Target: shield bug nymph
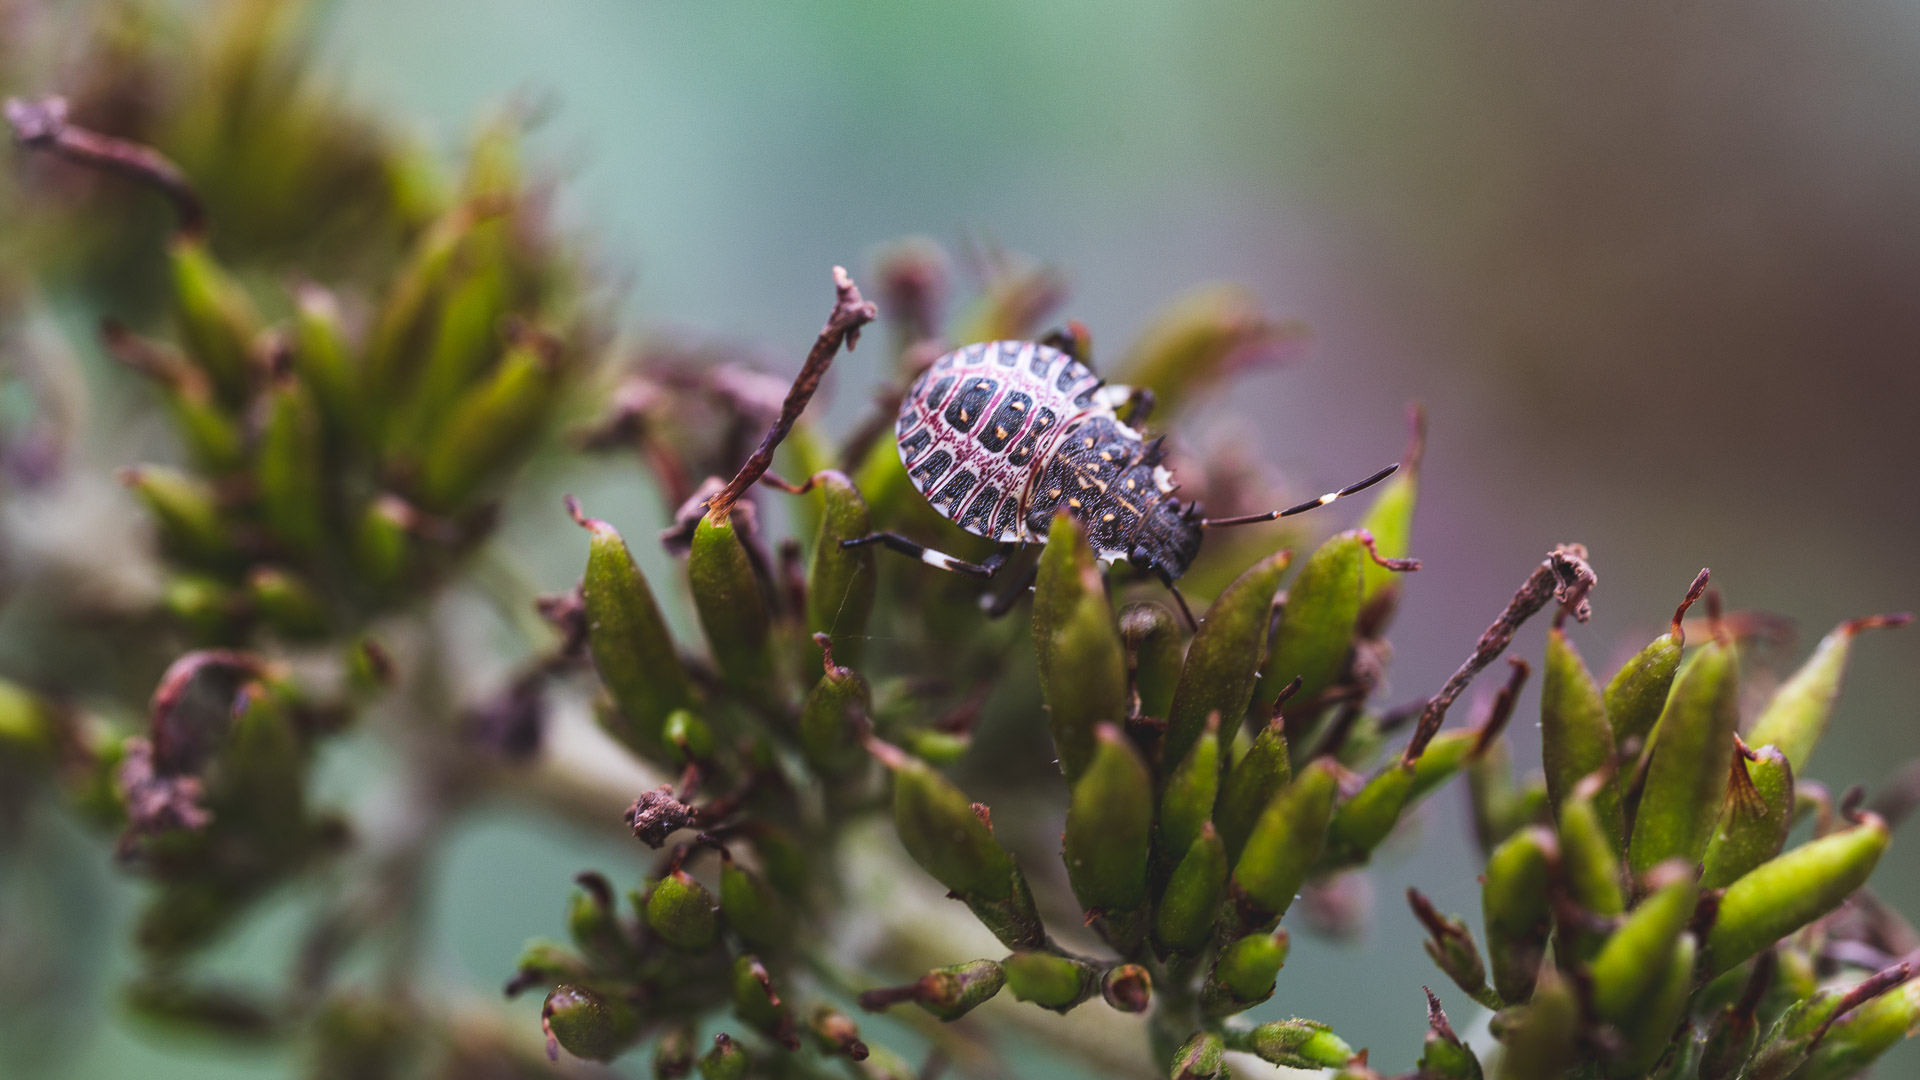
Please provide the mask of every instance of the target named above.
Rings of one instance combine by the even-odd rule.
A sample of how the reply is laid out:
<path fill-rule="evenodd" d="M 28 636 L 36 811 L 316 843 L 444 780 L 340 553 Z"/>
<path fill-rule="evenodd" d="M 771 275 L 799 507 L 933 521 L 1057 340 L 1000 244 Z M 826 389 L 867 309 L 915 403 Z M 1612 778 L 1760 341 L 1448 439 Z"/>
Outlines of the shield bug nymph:
<path fill-rule="evenodd" d="M 990 579 L 1020 547 L 1044 542 L 1053 517 L 1062 509 L 1078 518 L 1103 562 L 1125 561 L 1171 586 L 1198 554 L 1204 529 L 1273 520 L 1319 507 L 1378 483 L 1396 470 L 1392 465 L 1354 484 L 1284 510 L 1227 519 L 1207 519 L 1197 502 L 1178 500 L 1178 485 L 1164 463 L 1163 437 L 1148 439 L 1118 415 L 1120 406 L 1135 403 L 1127 419 L 1140 422 L 1151 403 L 1150 396 L 1104 382 L 1078 359 L 1049 345 L 1025 340 L 973 344 L 942 356 L 920 375 L 903 399 L 895 425 L 899 454 L 913 484 L 936 511 L 972 534 L 1000 541 L 1002 549 L 978 565 L 929 549 L 895 533 L 882 532 L 844 542 L 849 546 L 878 542 L 941 569 Z"/>

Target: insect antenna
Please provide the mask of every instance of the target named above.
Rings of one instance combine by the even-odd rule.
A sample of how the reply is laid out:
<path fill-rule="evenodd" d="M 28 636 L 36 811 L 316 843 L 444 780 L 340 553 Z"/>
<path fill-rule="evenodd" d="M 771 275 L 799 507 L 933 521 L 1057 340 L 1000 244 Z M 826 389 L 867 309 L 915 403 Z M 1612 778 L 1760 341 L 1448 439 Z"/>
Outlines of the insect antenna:
<path fill-rule="evenodd" d="M 1207 518 L 1200 521 L 1201 527 L 1227 527 L 1263 522 L 1310 511 L 1366 489 L 1384 480 L 1398 470 L 1399 463 L 1387 467 L 1364 479 L 1340 489 L 1288 508 L 1259 514 L 1228 518 Z"/>

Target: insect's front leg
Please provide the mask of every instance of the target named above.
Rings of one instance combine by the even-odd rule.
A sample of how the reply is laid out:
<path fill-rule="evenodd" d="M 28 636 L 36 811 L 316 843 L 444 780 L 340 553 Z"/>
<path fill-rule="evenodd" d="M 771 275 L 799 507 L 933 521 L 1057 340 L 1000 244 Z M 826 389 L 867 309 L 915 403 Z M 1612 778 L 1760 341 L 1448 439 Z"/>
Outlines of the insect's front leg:
<path fill-rule="evenodd" d="M 939 569 L 989 581 L 1004 566 L 1011 555 L 1013 548 L 1008 546 L 996 552 L 981 563 L 973 563 L 948 554 L 931 549 L 897 533 L 889 532 L 878 532 L 842 541 L 842 547 L 851 548 L 877 543 Z"/>

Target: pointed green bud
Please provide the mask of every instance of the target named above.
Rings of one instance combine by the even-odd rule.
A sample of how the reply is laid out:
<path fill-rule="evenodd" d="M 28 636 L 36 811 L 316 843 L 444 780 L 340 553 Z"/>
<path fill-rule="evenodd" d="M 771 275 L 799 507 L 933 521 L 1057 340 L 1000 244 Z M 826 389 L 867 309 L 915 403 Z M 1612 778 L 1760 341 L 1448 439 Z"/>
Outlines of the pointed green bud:
<path fill-rule="evenodd" d="M 1262 705 L 1270 706 L 1279 689 L 1298 676 L 1302 683 L 1293 698 L 1295 709 L 1288 719 L 1292 737 L 1303 734 L 1317 717 L 1316 701 L 1343 675 L 1350 655 L 1361 608 L 1362 571 L 1369 561 L 1357 531 L 1347 531 L 1329 538 L 1309 557 L 1289 589 L 1285 608 L 1271 641 L 1263 671 Z"/>
<path fill-rule="evenodd" d="M 1890 835 L 1886 822 L 1868 812 L 1852 827 L 1811 841 L 1770 860 L 1733 882 L 1722 895 L 1717 918 L 1706 940 L 1709 975 L 1720 974 L 1830 912 L 1866 882 L 1889 843 Z"/>
<path fill-rule="evenodd" d="M 582 888 L 572 896 L 568 914 L 569 932 L 576 945 L 596 966 L 606 970 L 617 970 L 632 959 L 634 949 L 620 921 L 612 888 L 600 874 L 588 872 L 577 876 L 576 881 Z"/>
<path fill-rule="evenodd" d="M 497 219 L 479 224 L 466 242 L 456 277 L 447 289 L 420 370 L 386 434 L 388 448 L 402 455 L 429 444 L 462 389 L 472 384 L 499 352 L 500 329 L 506 310 L 508 285 L 501 257 L 501 230 L 505 223 Z"/>
<path fill-rule="evenodd" d="M 289 640 L 308 640 L 325 636 L 328 628 L 327 614 L 318 596 L 304 580 L 283 569 L 267 566 L 256 566 L 247 576 L 248 595 L 257 614 L 274 632 Z"/>
<path fill-rule="evenodd" d="M 1127 963 L 1110 968 L 1101 979 L 1101 992 L 1104 1000 L 1113 1008 L 1124 1013 L 1144 1014 L 1151 1005 L 1152 985 L 1151 976 L 1146 968 L 1139 964 Z"/>
<path fill-rule="evenodd" d="M 1167 778 L 1161 797 L 1159 818 L 1155 830 L 1154 850 L 1161 875 L 1186 854 L 1214 812 L 1221 773 L 1218 735 L 1211 717 L 1208 729 Z"/>
<path fill-rule="evenodd" d="M 919 729 L 903 734 L 911 754 L 935 765 L 945 765 L 955 763 L 963 758 L 972 745 L 972 734 L 941 731 L 936 729 Z"/>
<path fill-rule="evenodd" d="M 1495 989 L 1506 1002 L 1523 1002 L 1533 994 L 1550 928 L 1549 882 L 1558 847 L 1552 834 L 1536 826 L 1520 830 L 1493 850 L 1487 861 L 1482 895 L 1488 953 Z"/>
<path fill-rule="evenodd" d="M 557 1057 L 557 1048 L 563 1047 L 575 1057 L 595 1061 L 608 1061 L 627 1049 L 639 1036 L 639 1020 L 632 1006 L 621 997 L 576 985 L 561 985 L 549 993 L 543 1005 L 542 1022 L 549 1034 L 549 1056 Z"/>
<path fill-rule="evenodd" d="M 1504 1039 L 1507 1045 L 1496 1072 L 1500 1080 L 1538 1080 L 1565 1075 L 1579 1060 L 1577 1041 L 1581 1025 L 1580 1009 L 1571 989 L 1550 967 L 1542 975 L 1529 1003 L 1501 1015 L 1512 1017 Z"/>
<path fill-rule="evenodd" d="M 1647 739 L 1664 710 L 1679 667 L 1685 642 L 1682 620 L 1686 612 L 1705 590 L 1709 572 L 1703 569 L 1696 577 L 1685 598 L 1674 614 L 1669 632 L 1657 638 L 1625 663 L 1610 680 L 1603 694 L 1604 704 L 1613 732 L 1616 746 L 1624 746 L 1631 739 Z"/>
<path fill-rule="evenodd" d="M 1216 958 L 1201 991 L 1201 1007 L 1208 1016 L 1219 1017 L 1237 1014 L 1263 1002 L 1274 993 L 1277 975 L 1283 966 L 1289 951 L 1289 937 L 1283 929 L 1270 933 L 1257 933 L 1244 936 L 1223 948 Z"/>
<path fill-rule="evenodd" d="M 720 880 L 720 911 L 727 924 L 749 947 L 769 951 L 781 949 L 791 941 L 791 925 L 785 901 L 756 874 L 740 866 L 724 850 Z"/>
<path fill-rule="evenodd" d="M 1430 935 L 1423 945 L 1431 960 L 1475 1001 L 1492 1008 L 1498 1008 L 1501 1003 L 1486 984 L 1486 969 L 1470 931 L 1462 919 L 1441 915 L 1428 898 L 1415 889 L 1408 888 L 1407 897 L 1414 914 Z"/>
<path fill-rule="evenodd" d="M 662 728 L 661 737 L 667 751 L 667 759 L 676 769 L 692 762 L 704 762 L 710 760 L 716 746 L 710 727 L 690 710 L 680 709 L 669 714 Z"/>
<path fill-rule="evenodd" d="M 933 970 L 912 984 L 866 991 L 859 996 L 860 1007 L 869 1011 L 878 1011 L 895 1004 L 911 1001 L 942 1021 L 950 1022 L 963 1016 L 998 993 L 1007 981 L 1005 969 L 999 962 L 983 959 Z"/>
<path fill-rule="evenodd" d="M 1920 983 L 1909 982 L 1876 997 L 1841 1015 L 1812 1050 L 1805 1065 L 1794 1075 L 1797 1080 L 1849 1080 L 1862 1076 L 1877 1059 L 1920 1028 Z"/>
<path fill-rule="evenodd" d="M 654 1049 L 653 1074 L 656 1080 L 673 1080 L 690 1075 L 694 1066 L 694 1030 L 685 1026 L 675 1026 L 669 1028 L 659 1036 Z"/>
<path fill-rule="evenodd" d="M 1327 1025 L 1314 1021 L 1295 1018 L 1260 1024 L 1242 1037 L 1235 1038 L 1231 1048 L 1253 1053 L 1269 1063 L 1289 1068 L 1306 1069 L 1337 1068 L 1345 1065 L 1355 1054 L 1353 1048 L 1333 1033 Z"/>
<path fill-rule="evenodd" d="M 1124 651 L 1091 546 L 1078 522 L 1064 511 L 1056 516 L 1042 554 L 1035 586 L 1034 637 L 1042 687 L 1060 767 L 1070 783 L 1077 781 L 1095 753 L 1095 726 L 1123 721 L 1126 713 L 1126 665 Z"/>
<path fill-rule="evenodd" d="M 1599 774 L 1591 800 L 1592 809 L 1616 853 L 1624 850 L 1624 821 L 1616 782 L 1613 776 L 1614 740 L 1600 690 L 1575 648 L 1557 625 L 1548 632 L 1541 696 L 1541 729 L 1542 755 L 1548 795 L 1556 820 L 1575 788 L 1589 777 Z"/>
<path fill-rule="evenodd" d="M 1803 773 L 1830 721 L 1855 635 L 1866 629 L 1903 626 L 1913 618 L 1909 612 L 1895 615 L 1873 616 L 1844 622 L 1823 638 L 1812 655 L 1778 690 L 1753 724 L 1747 740 L 1753 745 L 1778 745 L 1795 771 Z"/>
<path fill-rule="evenodd" d="M 1146 873 L 1152 827 L 1152 778 L 1143 760 L 1128 738 L 1110 723 L 1096 728 L 1096 746 L 1091 762 L 1074 785 L 1063 837 L 1063 859 L 1071 886 L 1084 911 L 1120 914 L 1137 908 L 1146 900 Z"/>
<path fill-rule="evenodd" d="M 843 777 L 864 769 L 868 760 L 861 741 L 871 710 L 871 694 L 866 680 L 856 672 L 835 662 L 835 651 L 824 633 L 815 637 L 824 656 L 824 673 L 807 696 L 802 709 L 799 732 L 801 746 L 808 763 L 824 776 Z"/>
<path fill-rule="evenodd" d="M 244 394 L 253 369 L 250 350 L 262 324 L 246 292 L 230 277 L 198 239 L 182 238 L 174 242 L 169 250 L 173 282 L 173 310 L 179 331 L 194 362 L 213 380 L 223 398 L 234 401 Z"/>
<path fill-rule="evenodd" d="M 1429 1027 L 1424 1040 L 1422 1055 L 1418 1063 L 1420 1080 L 1482 1080 L 1483 1074 L 1478 1057 L 1458 1038 L 1437 998 L 1428 989 Z"/>
<path fill-rule="evenodd" d="M 678 949 L 695 952 L 707 949 L 717 940 L 718 929 L 714 898 L 706 888 L 682 871 L 675 870 L 655 884 L 647 899 L 646 916 L 648 924 L 663 941 Z"/>
<path fill-rule="evenodd" d="M 845 664 L 858 665 L 864 653 L 867 629 L 877 583 L 874 547 L 843 548 L 842 541 L 866 536 L 872 532 L 867 504 L 847 476 L 835 470 L 816 474 L 822 509 L 807 580 L 806 628 L 809 634 L 827 634 Z"/>
<path fill-rule="evenodd" d="M 1793 822 L 1795 791 L 1791 766 L 1778 747 L 1763 746 L 1759 750 L 1735 756 L 1725 805 L 1718 827 L 1704 857 L 1703 888 L 1723 888 L 1781 852 Z"/>
<path fill-rule="evenodd" d="M 1807 1074 L 1820 1050 L 1842 1025 L 1884 1001 L 1884 996 L 1901 997 L 1914 993 L 1905 964 L 1882 970 L 1850 987 L 1830 987 L 1788 1007 L 1761 1041 L 1760 1049 L 1741 1074 L 1742 1080 L 1799 1080 Z M 1843 1053 L 1826 1060 L 1823 1065 L 1851 1067 L 1817 1071 L 1826 1080 L 1857 1077 L 1862 1066 L 1843 1050 L 1886 1039 L 1892 1024 L 1886 1023 L 1913 1007 L 1911 1003 L 1895 1001 L 1862 1018 L 1863 1022 L 1842 1045 Z"/>
<path fill-rule="evenodd" d="M 1228 864 L 1225 848 L 1211 823 L 1203 823 L 1201 831 L 1169 878 L 1156 910 L 1155 937 L 1162 948 L 1180 954 L 1196 954 L 1210 939 L 1221 905 L 1227 894 Z"/>
<path fill-rule="evenodd" d="M 48 705 L 26 689 L 8 680 L 0 679 L 0 761 L 10 754 L 38 757 L 54 750 L 61 734 L 55 714 Z"/>
<path fill-rule="evenodd" d="M 799 1048 L 799 1040 L 795 1034 L 791 1008 L 774 989 L 771 978 L 764 964 L 754 955 L 741 955 L 734 960 L 732 985 L 735 1014 L 764 1035 L 790 1050 Z"/>
<path fill-rule="evenodd" d="M 1726 794 L 1735 746 L 1738 687 L 1737 661 L 1732 646 L 1715 640 L 1703 646 L 1676 680 L 1671 698 L 1646 751 L 1650 756 L 1629 848 L 1629 865 L 1636 874 L 1672 857 L 1697 864 L 1710 842 Z"/>
<path fill-rule="evenodd" d="M 1006 987 L 1018 1000 L 1033 1003 L 1054 1011 L 1064 1013 L 1093 995 L 1099 981 L 1100 971 L 1083 962 L 1049 952 L 1023 951 L 1014 953 L 1001 962 L 1005 972 Z"/>
<path fill-rule="evenodd" d="M 1275 795 L 1288 786 L 1291 779 L 1289 749 L 1281 719 L 1277 716 L 1254 736 L 1246 751 L 1228 772 L 1213 816 L 1230 862 L 1238 859 L 1248 837 Z"/>
<path fill-rule="evenodd" d="M 506 997 L 513 998 L 533 986 L 583 982 L 589 979 L 592 973 L 587 961 L 571 949 L 554 942 L 536 939 L 525 944 L 516 964 L 515 975 L 505 984 L 504 991 Z"/>
<path fill-rule="evenodd" d="M 698 1068 L 702 1080 L 746 1080 L 751 1071 L 751 1059 L 735 1040 L 725 1033 L 719 1033 L 714 1036 L 714 1046 L 699 1059 Z"/>
<path fill-rule="evenodd" d="M 612 733 L 630 748 L 651 756 L 659 753 L 662 727 L 668 715 L 693 703 L 690 686 L 672 639 L 649 586 L 621 536 L 612 526 L 580 514 L 578 503 L 569 497 L 568 509 L 591 536 L 587 565 L 582 584 L 589 648 L 599 674 L 627 723 Z"/>
<path fill-rule="evenodd" d="M 119 474 L 121 481 L 140 498 L 154 518 L 162 549 L 174 557 L 203 565 L 224 563 L 235 557 L 229 529 L 224 521 L 212 486 L 190 474 L 170 467 L 150 465 L 124 469 Z"/>
<path fill-rule="evenodd" d="M 1172 1080 L 1212 1080 L 1225 1074 L 1223 1058 L 1225 1048 L 1220 1036 L 1211 1032 L 1202 1031 L 1195 1034 L 1181 1047 L 1172 1060 L 1169 1074 Z"/>
<path fill-rule="evenodd" d="M 1580 907 L 1595 915 L 1610 918 L 1626 911 L 1626 896 L 1614 836 L 1608 832 L 1595 808 L 1594 795 L 1603 783 L 1604 774 L 1597 774 L 1579 783 L 1560 810 L 1558 834 L 1564 878 L 1571 897 Z"/>
<path fill-rule="evenodd" d="M 1142 715 L 1162 719 L 1169 716 L 1185 652 L 1184 637 L 1171 611 L 1156 602 L 1134 602 L 1123 606 L 1118 615 L 1119 628 Z"/>
<path fill-rule="evenodd" d="M 1349 867 L 1364 864 L 1375 849 L 1393 830 L 1409 800 L 1417 779 L 1417 767 L 1398 758 L 1388 762 L 1350 798 L 1334 811 L 1322 864 L 1325 869 Z"/>
<path fill-rule="evenodd" d="M 245 602 L 242 595 L 226 587 L 219 579 L 201 574 L 177 574 L 168 576 L 163 589 L 161 605 L 170 617 L 188 630 L 195 639 L 208 642 L 229 641 L 237 632 L 237 624 Z"/>
<path fill-rule="evenodd" d="M 687 565 L 696 611 L 722 675 L 736 688 L 761 698 L 770 695 L 774 669 L 768 608 L 762 586 L 731 520 L 719 523 L 703 515 L 697 523 Z"/>
<path fill-rule="evenodd" d="M 1290 552 L 1277 553 L 1252 565 L 1215 598 L 1190 645 L 1169 709 L 1167 734 L 1163 746 L 1163 761 L 1181 761 L 1205 729 L 1208 717 L 1217 713 L 1222 732 L 1235 732 L 1248 709 L 1266 646 L 1274 596 L 1290 563 Z"/>
<path fill-rule="evenodd" d="M 1178 297 L 1155 312 L 1113 371 L 1115 382 L 1152 389 L 1159 408 L 1169 414 L 1248 365 L 1273 359 L 1285 344 L 1303 339 L 1309 334 L 1303 323 L 1274 320 L 1262 312 L 1257 298 L 1241 284 L 1215 283 L 1198 287 Z"/>
<path fill-rule="evenodd" d="M 469 204 L 453 209 L 422 231 L 404 265 L 393 278 L 369 336 L 362 406 L 383 415 L 395 410 L 429 348 L 434 321 L 451 266 L 478 214 Z"/>
<path fill-rule="evenodd" d="M 453 403 L 421 465 L 420 495 L 426 504 L 440 509 L 463 505 L 484 488 L 531 444 L 551 410 L 564 370 L 558 346 L 534 337 L 511 345 L 490 373 Z"/>
<path fill-rule="evenodd" d="M 855 1062 L 864 1061 L 869 1055 L 869 1047 L 861 1040 L 857 1024 L 842 1012 L 829 1005 L 822 1004 L 816 1007 L 808 1021 L 808 1027 L 819 1050 L 828 1056 L 843 1056 Z"/>
<path fill-rule="evenodd" d="M 1675 860 L 1660 864 L 1647 874 L 1644 884 L 1647 894 L 1612 934 L 1590 964 L 1593 1009 L 1603 1019 L 1618 1023 L 1633 1015 L 1665 977 L 1666 963 L 1680 936 L 1692 918 L 1699 893 L 1691 865 Z"/>
<path fill-rule="evenodd" d="M 1468 765 L 1479 739 L 1479 732 L 1467 729 L 1454 729 L 1441 732 L 1434 737 L 1414 764 L 1414 781 L 1407 797 L 1408 805 L 1415 803 L 1451 779 Z"/>
<path fill-rule="evenodd" d="M 329 291 L 310 282 L 297 287 L 293 336 L 293 368 L 309 388 L 328 429 L 335 432 L 349 432 L 359 421 L 355 409 L 357 371 L 354 357 L 342 327 L 338 303 Z"/>
<path fill-rule="evenodd" d="M 1259 818 L 1235 866 L 1232 879 L 1236 898 L 1259 915 L 1272 920 L 1284 916 L 1323 851 L 1337 786 L 1333 765 L 1320 758 L 1307 766 L 1272 801 Z"/>
<path fill-rule="evenodd" d="M 235 699 L 231 723 L 219 755 L 218 780 L 209 788 L 209 806 L 217 820 L 224 818 L 243 827 L 265 850 L 294 851 L 308 838 L 304 799 L 306 784 L 306 754 L 283 700 L 260 682 L 251 682 L 241 688 Z"/>
<path fill-rule="evenodd" d="M 1520 809 L 1521 795 L 1515 790 L 1509 745 L 1504 735 L 1498 735 L 1467 761 L 1467 774 L 1471 813 L 1476 841 L 1483 852 L 1490 852 L 1528 821 Z"/>
<path fill-rule="evenodd" d="M 1621 1023 L 1623 1043 L 1619 1053 L 1607 1066 L 1608 1075 L 1615 1078 L 1642 1077 L 1667 1054 L 1687 1014 L 1688 1003 L 1693 987 L 1697 946 L 1692 933 L 1682 933 L 1673 943 L 1659 966 L 1661 974 L 1647 989 L 1644 998 L 1636 1003 L 1632 1015 Z"/>
<path fill-rule="evenodd" d="M 307 392 L 296 380 L 281 380 L 268 392 L 265 419 L 259 435 L 255 474 L 262 513 L 274 534 L 287 546 L 302 553 L 316 552 L 327 539 L 325 458 L 318 414 Z"/>
<path fill-rule="evenodd" d="M 383 495 L 370 501 L 361 512 L 354 533 L 354 555 L 357 566 L 369 582 L 389 587 L 399 581 L 408 566 L 414 545 L 410 527 L 414 515 L 405 502 L 392 495 Z"/>
<path fill-rule="evenodd" d="M 1014 864 L 962 792 L 925 764 L 901 755 L 898 761 L 887 761 L 894 774 L 893 810 L 896 827 L 904 846 L 917 863 L 940 883 L 963 898 L 975 895 L 999 897 L 1009 893 Z"/>

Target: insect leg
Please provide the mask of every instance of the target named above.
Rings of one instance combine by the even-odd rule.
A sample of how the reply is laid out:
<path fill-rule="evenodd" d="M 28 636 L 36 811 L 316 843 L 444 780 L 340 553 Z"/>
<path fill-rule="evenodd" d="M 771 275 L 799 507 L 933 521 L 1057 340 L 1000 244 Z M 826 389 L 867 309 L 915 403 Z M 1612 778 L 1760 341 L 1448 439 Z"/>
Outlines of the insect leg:
<path fill-rule="evenodd" d="M 982 579 L 990 579 L 1005 564 L 1009 551 L 997 552 L 981 564 L 971 563 L 950 555 L 930 549 L 897 533 L 889 532 L 876 532 L 866 536 L 841 541 L 843 547 L 850 548 L 878 543 L 894 551 L 919 560 L 936 568 Z"/>

